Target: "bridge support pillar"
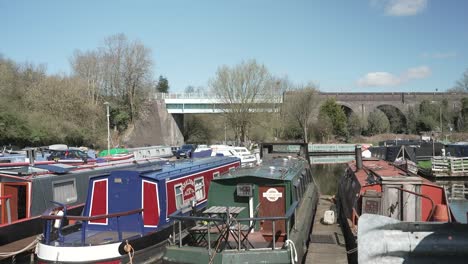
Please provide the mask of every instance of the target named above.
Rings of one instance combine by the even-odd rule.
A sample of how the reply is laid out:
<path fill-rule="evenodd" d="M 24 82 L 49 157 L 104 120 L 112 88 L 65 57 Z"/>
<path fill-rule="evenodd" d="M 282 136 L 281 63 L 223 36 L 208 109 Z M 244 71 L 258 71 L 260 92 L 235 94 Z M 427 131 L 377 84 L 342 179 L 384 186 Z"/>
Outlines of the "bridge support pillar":
<path fill-rule="evenodd" d="M 173 117 L 181 133 L 184 134 L 184 114 L 172 114 Z"/>

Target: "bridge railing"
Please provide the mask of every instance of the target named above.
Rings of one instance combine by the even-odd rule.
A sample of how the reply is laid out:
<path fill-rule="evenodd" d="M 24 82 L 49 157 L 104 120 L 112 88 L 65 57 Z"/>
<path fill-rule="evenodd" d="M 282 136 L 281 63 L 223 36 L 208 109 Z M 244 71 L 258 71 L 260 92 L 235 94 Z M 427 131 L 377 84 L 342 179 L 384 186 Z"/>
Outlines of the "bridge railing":
<path fill-rule="evenodd" d="M 216 98 L 218 97 L 214 94 L 210 93 L 155 93 L 154 96 L 155 99 L 203 99 L 212 98 Z"/>
<path fill-rule="evenodd" d="M 213 93 L 155 93 L 154 95 L 154 99 L 160 100 L 173 99 L 214 99 L 218 101 L 224 101 L 223 98 Z M 282 103 L 283 99 L 282 95 L 273 94 L 271 95 L 267 94 L 269 95 L 259 95 L 255 98 L 255 102 L 265 102 Z"/>

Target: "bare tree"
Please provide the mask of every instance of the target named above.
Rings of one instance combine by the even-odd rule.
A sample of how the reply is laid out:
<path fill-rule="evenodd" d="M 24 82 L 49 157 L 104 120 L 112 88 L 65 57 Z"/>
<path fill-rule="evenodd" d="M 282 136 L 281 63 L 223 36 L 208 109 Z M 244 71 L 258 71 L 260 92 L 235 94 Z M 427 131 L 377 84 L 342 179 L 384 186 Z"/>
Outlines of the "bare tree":
<path fill-rule="evenodd" d="M 195 87 L 191 85 L 190 85 L 186 87 L 184 91 L 186 93 L 194 93 L 195 91 Z"/>
<path fill-rule="evenodd" d="M 145 91 L 149 91 L 148 87 L 150 87 L 152 82 L 152 74 L 151 70 L 152 62 L 150 58 L 150 50 L 137 40 L 127 46 L 124 56 L 124 72 L 123 76 L 124 84 L 124 97 L 130 106 L 131 120 L 134 120 L 136 115 L 137 107 L 144 96 Z"/>
<path fill-rule="evenodd" d="M 468 92 L 468 68 L 464 73 L 462 77 L 457 81 L 455 85 L 451 90 L 451 91 L 458 92 Z"/>
<path fill-rule="evenodd" d="M 259 110 L 259 102 L 268 103 L 272 95 L 271 84 L 271 77 L 265 66 L 258 64 L 255 60 L 247 61 L 233 67 L 223 66 L 219 68 L 214 79 L 210 83 L 211 88 L 218 98 L 222 99 L 223 109 L 227 121 L 234 130 L 237 140 L 245 143 L 248 130 L 253 121 L 252 116 L 254 112 Z"/>
<path fill-rule="evenodd" d="M 103 87 L 103 63 L 102 58 L 97 51 L 90 51 L 82 52 L 77 49 L 74 54 L 70 61 L 71 66 L 73 71 L 76 76 L 85 81 L 87 85 L 87 97 L 91 100 L 93 104 L 98 105 L 100 98 L 103 93 L 99 89 Z"/>
<path fill-rule="evenodd" d="M 285 134 L 284 130 L 289 122 L 284 122 L 280 110 L 282 104 L 283 96 L 285 93 L 294 89 L 295 89 L 294 85 L 287 76 L 279 78 L 273 77 L 271 81 L 271 86 L 274 94 L 279 95 L 280 100 L 273 100 L 273 108 L 277 112 L 274 112 L 272 117 L 270 120 L 270 129 L 272 129 L 272 133 L 275 140 L 279 138 Z"/>
<path fill-rule="evenodd" d="M 130 120 L 134 120 L 139 107 L 145 95 L 151 88 L 153 84 L 151 51 L 139 41 L 129 41 L 124 34 L 118 34 L 109 37 L 104 40 L 104 46 L 95 50 L 83 52 L 77 50 L 70 61 L 74 75 L 84 80 L 87 84 L 87 96 L 96 104 L 100 103 L 101 97 L 106 97 L 106 100 L 115 101 L 117 104 L 126 106 L 130 116 Z"/>
<path fill-rule="evenodd" d="M 285 96 L 283 106 L 283 117 L 293 120 L 298 124 L 302 131 L 303 139 L 305 143 L 309 143 L 309 130 L 314 109 L 318 107 L 318 90 L 316 85 L 312 83 L 305 86 L 299 86 L 296 90 L 288 92 Z"/>

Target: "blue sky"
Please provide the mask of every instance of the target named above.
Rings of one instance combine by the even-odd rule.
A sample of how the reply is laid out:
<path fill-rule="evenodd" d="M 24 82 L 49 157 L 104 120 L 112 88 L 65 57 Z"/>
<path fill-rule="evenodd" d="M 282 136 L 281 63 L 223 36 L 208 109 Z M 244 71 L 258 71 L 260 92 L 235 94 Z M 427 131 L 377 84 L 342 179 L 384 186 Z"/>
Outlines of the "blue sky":
<path fill-rule="evenodd" d="M 403 92 L 442 91 L 452 87 L 468 67 L 468 0 L 373 0 L 345 1 L 341 0 L 303 1 L 249 0 L 223 1 L 84 1 L 25 1 L 0 1 L 0 54 L 15 61 L 46 65 L 49 73 L 70 73 L 69 60 L 75 50 L 90 50 L 101 46 L 104 38 L 117 33 L 125 33 L 131 40 L 138 39 L 152 50 L 155 77 L 162 75 L 167 76 L 172 91 L 183 91 L 186 86 L 207 86 L 209 80 L 214 78 L 217 68 L 222 65 L 233 66 L 245 60 L 255 59 L 266 66 L 273 75 L 287 77 L 297 83 L 317 82 L 323 92 Z"/>

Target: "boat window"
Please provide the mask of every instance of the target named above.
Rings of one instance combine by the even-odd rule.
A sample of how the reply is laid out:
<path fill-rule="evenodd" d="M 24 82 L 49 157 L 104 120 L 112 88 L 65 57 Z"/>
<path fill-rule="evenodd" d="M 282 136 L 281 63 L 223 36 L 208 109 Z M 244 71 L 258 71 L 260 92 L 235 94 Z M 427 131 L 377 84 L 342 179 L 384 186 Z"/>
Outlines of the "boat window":
<path fill-rule="evenodd" d="M 306 190 L 306 186 L 307 186 L 304 179 L 301 179 L 301 183 L 302 193 L 304 194 Z"/>
<path fill-rule="evenodd" d="M 301 181 L 299 180 L 294 183 L 294 184 L 296 195 L 297 200 L 299 201 L 302 197 L 302 192 Z"/>
<path fill-rule="evenodd" d="M 304 169 L 301 174 L 302 174 L 302 177 L 301 177 L 305 182 L 306 185 L 309 184 L 309 180 L 308 175 L 306 170 Z"/>
<path fill-rule="evenodd" d="M 306 176 L 307 182 L 309 185 L 312 181 L 312 176 L 310 172 L 311 171 L 306 170 Z"/>
<path fill-rule="evenodd" d="M 195 190 L 196 200 L 199 201 L 204 199 L 205 198 L 204 183 L 204 179 L 202 176 L 201 178 L 195 179 Z"/>
<path fill-rule="evenodd" d="M 220 172 L 218 171 L 217 171 L 213 173 L 213 178 L 216 178 L 220 176 Z"/>
<path fill-rule="evenodd" d="M 306 174 L 303 178 L 303 183 L 304 193 L 307 189 L 307 187 L 309 183 L 307 176 Z"/>
<path fill-rule="evenodd" d="M 77 197 L 76 184 L 75 179 L 70 180 L 54 182 L 53 185 L 53 196 L 54 201 L 66 204 L 72 203 L 77 201 Z"/>
<path fill-rule="evenodd" d="M 306 184 L 305 183 L 304 177 L 302 174 L 299 178 L 299 179 L 300 186 L 301 190 L 302 195 L 305 191 Z"/>
<path fill-rule="evenodd" d="M 182 207 L 183 203 L 183 198 L 182 185 L 178 185 L 176 186 L 175 187 L 176 204 L 176 208 L 179 209 Z"/>

